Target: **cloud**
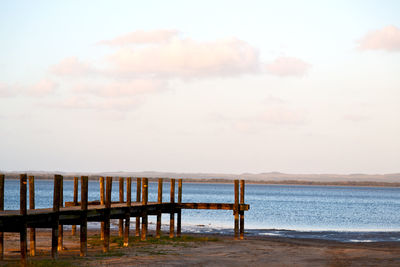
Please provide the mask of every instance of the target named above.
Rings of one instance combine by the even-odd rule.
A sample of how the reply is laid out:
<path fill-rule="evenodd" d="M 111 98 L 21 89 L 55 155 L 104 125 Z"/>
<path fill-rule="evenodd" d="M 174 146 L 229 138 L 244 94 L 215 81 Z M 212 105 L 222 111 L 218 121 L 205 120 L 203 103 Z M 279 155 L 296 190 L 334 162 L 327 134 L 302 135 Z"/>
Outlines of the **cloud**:
<path fill-rule="evenodd" d="M 62 76 L 84 76 L 95 72 L 94 68 L 93 68 L 87 63 L 82 62 L 76 57 L 69 57 L 64 59 L 60 62 L 50 67 L 50 72 L 57 75 Z"/>
<path fill-rule="evenodd" d="M 49 95 L 54 94 L 54 93 L 58 87 L 58 84 L 51 80 L 47 78 L 44 78 L 35 84 L 31 86 L 11 85 L 4 83 L 0 83 L 0 97 L 14 97 L 20 95 L 24 96 L 37 97 L 41 97 Z"/>
<path fill-rule="evenodd" d="M 110 40 L 104 40 L 97 43 L 101 45 L 118 46 L 123 46 L 131 44 L 145 44 L 158 43 L 162 43 L 166 42 L 170 40 L 174 37 L 178 35 L 179 32 L 176 30 L 172 30 L 161 29 L 157 30 L 147 31 L 140 30 L 123 35 Z"/>
<path fill-rule="evenodd" d="M 0 82 L 0 98 L 11 97 L 16 96 L 19 92 L 20 90 L 21 89 L 16 86 L 12 86 L 8 84 Z"/>
<path fill-rule="evenodd" d="M 395 26 L 391 25 L 378 30 L 368 32 L 364 37 L 357 41 L 358 45 L 357 49 L 362 50 L 384 50 L 388 52 L 393 52 L 400 51 L 400 29 Z"/>
<path fill-rule="evenodd" d="M 26 90 L 26 94 L 27 94 L 30 96 L 39 97 L 49 95 L 54 93 L 58 87 L 58 84 L 53 81 L 49 79 L 42 79 L 42 80 L 32 86 L 27 88 Z"/>
<path fill-rule="evenodd" d="M 268 73 L 275 75 L 284 77 L 287 76 L 304 76 L 307 72 L 311 66 L 310 64 L 298 58 L 294 57 L 278 57 L 271 63 L 265 65 L 265 68 Z"/>
<path fill-rule="evenodd" d="M 200 42 L 189 39 L 175 39 L 161 45 L 153 46 L 147 46 L 133 49 L 131 48 L 122 48 L 108 58 L 111 65 L 118 72 L 123 73 L 142 74 L 184 78 L 195 77 L 197 78 L 209 76 L 225 76 L 256 72 L 259 68 L 259 60 L 258 51 L 246 42 L 232 38 L 210 42 Z"/>
<path fill-rule="evenodd" d="M 145 94 L 157 92 L 162 90 L 166 88 L 166 82 L 161 80 L 151 79 L 135 79 L 133 80 L 123 81 L 99 84 L 79 84 L 74 86 L 71 90 L 75 93 L 85 94 L 89 94 L 101 97 L 112 97 L 110 98 L 133 96 L 141 94 Z"/>

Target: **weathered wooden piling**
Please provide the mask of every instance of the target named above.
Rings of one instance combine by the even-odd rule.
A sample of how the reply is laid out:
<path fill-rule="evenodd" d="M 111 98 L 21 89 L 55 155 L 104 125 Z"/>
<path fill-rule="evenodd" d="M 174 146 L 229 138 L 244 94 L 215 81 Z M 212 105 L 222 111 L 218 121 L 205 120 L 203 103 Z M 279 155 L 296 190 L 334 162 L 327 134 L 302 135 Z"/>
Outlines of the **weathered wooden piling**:
<path fill-rule="evenodd" d="M 27 175 L 25 174 L 21 174 L 20 177 L 20 214 L 25 217 L 27 214 Z M 26 221 L 27 220 L 23 219 L 23 223 L 21 228 L 20 229 L 20 239 L 21 261 L 21 265 L 26 266 L 27 258 L 27 226 Z"/>
<path fill-rule="evenodd" d="M 161 236 L 161 222 L 162 214 L 160 210 L 157 214 L 156 232 L 156 238 L 160 238 Z M 162 203 L 162 196 L 163 184 L 163 180 L 164 179 L 160 178 L 158 180 L 158 194 L 157 203 L 160 204 Z"/>
<path fill-rule="evenodd" d="M 244 211 L 242 210 L 240 210 L 240 239 L 243 240 L 244 238 Z M 240 204 L 245 204 L 244 200 L 245 194 L 245 182 L 244 180 L 240 180 Z"/>
<path fill-rule="evenodd" d="M 182 209 L 178 208 L 177 213 L 177 237 L 181 237 L 181 210 Z M 182 179 L 179 179 L 178 182 L 178 204 L 181 204 L 182 202 Z"/>
<path fill-rule="evenodd" d="M 129 244 L 129 240 L 130 222 L 130 213 L 128 209 L 125 214 L 124 239 L 124 245 L 126 248 Z M 126 188 L 127 188 L 126 192 L 127 194 L 126 199 L 126 203 L 127 207 L 131 207 L 131 177 L 128 177 L 126 181 Z"/>
<path fill-rule="evenodd" d="M 99 179 L 100 186 L 100 205 L 104 205 L 105 203 L 105 191 L 104 182 L 104 178 L 102 175 Z M 104 221 L 101 222 L 101 227 L 100 232 L 101 240 L 104 240 Z"/>
<path fill-rule="evenodd" d="M 170 182 L 170 203 L 175 203 L 175 179 L 171 179 Z M 170 214 L 170 222 L 169 237 L 172 238 L 174 237 L 174 210 L 172 210 Z"/>
<path fill-rule="evenodd" d="M 136 202 L 140 203 L 141 201 L 141 178 L 137 178 L 136 181 L 137 179 L 136 185 L 137 183 L 136 194 Z M 141 236 L 140 235 L 140 216 L 136 216 L 135 235 L 137 237 Z"/>
<path fill-rule="evenodd" d="M 86 256 L 87 254 L 87 220 L 88 200 L 88 176 L 82 176 L 81 179 L 81 209 L 82 213 L 81 213 L 80 234 L 80 256 Z"/>
<path fill-rule="evenodd" d="M 60 175 L 55 175 L 54 180 L 53 201 L 53 213 L 54 219 L 52 227 L 52 242 L 51 255 L 53 259 L 57 258 L 58 256 L 58 241 L 59 227 L 58 229 L 59 223 L 60 199 L 60 191 L 61 187 L 60 187 L 62 176 Z"/>
<path fill-rule="evenodd" d="M 141 240 L 144 241 L 147 239 L 148 222 L 148 218 L 147 209 L 145 209 L 142 213 L 142 225 Z M 148 178 L 143 178 L 142 185 L 142 205 L 147 205 L 148 201 Z"/>
<path fill-rule="evenodd" d="M 63 249 L 63 225 L 61 224 L 59 224 L 59 228 L 58 243 L 58 251 L 62 251 Z M 63 206 L 63 177 L 61 177 L 60 184 L 60 208 L 64 207 Z"/>
<path fill-rule="evenodd" d="M 104 220 L 104 230 L 103 228 L 104 233 L 103 252 L 107 252 L 109 251 L 110 231 L 110 214 L 111 202 L 112 182 L 112 177 L 106 177 L 106 196 L 105 201 Z"/>
<path fill-rule="evenodd" d="M 34 180 L 34 176 L 30 176 L 28 177 L 29 181 L 29 208 L 30 210 L 34 210 L 35 208 L 35 193 Z M 30 256 L 35 256 L 36 254 L 36 229 L 32 227 L 29 229 L 30 235 Z"/>
<path fill-rule="evenodd" d="M 234 216 L 234 239 L 237 240 L 239 239 L 239 180 L 235 180 L 234 183 L 234 197 L 235 195 L 234 202 L 234 212 L 233 210 Z"/>
<path fill-rule="evenodd" d="M 124 202 L 124 178 L 120 177 L 119 180 L 119 202 L 122 203 Z M 124 225 L 123 223 L 123 219 L 119 219 L 119 227 L 118 236 L 121 237 L 123 236 L 123 229 Z"/>
<path fill-rule="evenodd" d="M 0 174 L 0 211 L 4 211 L 4 178 L 5 178 L 4 174 Z M 4 232 L 1 231 L 0 234 L 0 260 L 3 260 L 4 254 Z"/>
<path fill-rule="evenodd" d="M 77 206 L 78 204 L 78 179 L 79 179 L 78 177 L 74 177 L 74 181 L 73 198 L 73 202 L 74 206 Z M 76 235 L 76 225 L 72 225 L 71 235 L 72 233 L 72 235 Z"/>

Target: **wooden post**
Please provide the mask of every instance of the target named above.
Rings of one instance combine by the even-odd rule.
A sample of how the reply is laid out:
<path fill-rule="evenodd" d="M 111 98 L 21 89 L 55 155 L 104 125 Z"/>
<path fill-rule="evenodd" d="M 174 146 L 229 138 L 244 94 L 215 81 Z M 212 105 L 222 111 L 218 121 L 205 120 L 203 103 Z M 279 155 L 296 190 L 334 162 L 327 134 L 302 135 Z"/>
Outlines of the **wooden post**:
<path fill-rule="evenodd" d="M 161 236 L 161 220 L 162 214 L 160 210 L 157 214 L 156 234 L 156 238 L 160 238 Z M 160 204 L 162 203 L 162 196 L 163 180 L 164 179 L 160 178 L 158 180 L 158 198 L 157 203 Z"/>
<path fill-rule="evenodd" d="M 103 252 L 108 252 L 109 250 L 110 230 L 110 214 L 111 202 L 112 182 L 112 177 L 107 177 L 106 180 L 106 194 L 105 203 L 104 222 L 104 233 Z"/>
<path fill-rule="evenodd" d="M 235 198 L 234 207 L 234 239 L 237 240 L 239 239 L 239 180 L 235 180 L 234 183 L 234 194 Z"/>
<path fill-rule="evenodd" d="M 137 182 L 136 197 L 136 202 L 141 202 L 141 178 L 137 178 Z M 140 216 L 137 216 L 136 219 L 136 223 L 135 236 L 138 237 L 140 236 Z"/>
<path fill-rule="evenodd" d="M 122 203 L 124 202 L 124 178 L 120 177 L 119 180 L 119 202 Z M 123 223 L 123 219 L 119 219 L 119 230 L 118 235 L 119 237 L 123 237 L 123 229 L 124 225 Z"/>
<path fill-rule="evenodd" d="M 102 175 L 99 179 L 100 187 L 100 204 L 103 205 L 105 204 L 105 193 L 104 182 L 104 178 Z M 101 229 L 100 234 L 101 236 L 101 240 L 104 240 L 104 221 L 102 221 L 101 224 Z"/>
<path fill-rule="evenodd" d="M 35 195 L 34 180 L 34 176 L 29 176 L 29 208 L 30 210 L 34 210 L 35 208 Z M 36 233 L 35 228 L 30 228 L 30 256 L 35 256 L 36 254 Z"/>
<path fill-rule="evenodd" d="M 129 240 L 130 222 L 130 210 L 128 209 L 125 216 L 125 224 L 124 229 L 125 227 L 124 238 L 124 247 L 127 247 L 129 244 Z M 127 192 L 126 201 L 127 207 L 130 207 L 131 205 L 131 177 L 128 177 L 126 183 Z"/>
<path fill-rule="evenodd" d="M 63 249 L 63 225 L 60 224 L 59 227 L 58 244 L 58 251 L 62 251 Z M 61 177 L 60 184 L 60 208 L 64 207 L 63 206 L 63 177 Z"/>
<path fill-rule="evenodd" d="M 60 193 L 61 185 L 60 187 L 62 176 L 60 175 L 55 175 L 54 180 L 53 200 L 53 204 L 54 220 L 52 227 L 52 244 L 51 255 L 53 259 L 57 258 L 58 254 L 57 247 L 58 249 L 58 239 L 59 231 L 58 233 L 59 227 L 58 229 L 59 220 L 60 200 Z"/>
<path fill-rule="evenodd" d="M 244 199 L 245 193 L 245 182 L 244 180 L 240 180 L 240 204 L 244 204 L 245 203 Z M 240 211 L 240 239 L 243 240 L 244 238 L 244 211 Z"/>
<path fill-rule="evenodd" d="M 148 218 L 147 212 L 148 194 L 148 178 L 143 178 L 142 189 L 142 203 L 144 210 L 143 214 L 142 215 L 142 225 L 141 240 L 144 241 L 147 239 Z"/>
<path fill-rule="evenodd" d="M 180 207 L 177 211 L 177 237 L 181 237 L 181 210 Z M 178 202 L 179 204 L 182 203 L 182 179 L 179 179 L 178 182 Z"/>
<path fill-rule="evenodd" d="M 174 237 L 174 212 L 175 212 L 173 207 L 170 214 L 170 224 L 169 237 L 172 238 Z M 171 179 L 170 184 L 171 185 L 170 190 L 170 200 L 171 204 L 175 203 L 175 179 Z"/>
<path fill-rule="evenodd" d="M 87 219 L 88 199 L 88 176 L 82 176 L 81 179 L 81 207 L 82 215 L 81 213 L 80 234 L 80 256 L 86 256 L 87 254 Z"/>
<path fill-rule="evenodd" d="M 26 223 L 27 207 L 27 175 L 25 174 L 21 174 L 20 177 L 20 213 L 24 218 L 22 219 L 23 221 L 22 226 L 20 230 L 20 240 L 21 260 L 21 265 L 26 266 L 27 260 L 27 227 Z"/>
<path fill-rule="evenodd" d="M 77 206 L 78 204 L 78 179 L 79 179 L 78 177 L 74 177 L 74 183 L 73 196 L 73 200 L 74 206 Z M 72 235 L 76 235 L 76 225 L 72 225 L 72 229 L 71 233 Z"/>
<path fill-rule="evenodd" d="M 0 174 L 0 211 L 3 211 L 4 209 L 4 174 Z M 2 232 L 0 232 L 0 260 L 3 260 L 4 256 L 4 233 Z"/>

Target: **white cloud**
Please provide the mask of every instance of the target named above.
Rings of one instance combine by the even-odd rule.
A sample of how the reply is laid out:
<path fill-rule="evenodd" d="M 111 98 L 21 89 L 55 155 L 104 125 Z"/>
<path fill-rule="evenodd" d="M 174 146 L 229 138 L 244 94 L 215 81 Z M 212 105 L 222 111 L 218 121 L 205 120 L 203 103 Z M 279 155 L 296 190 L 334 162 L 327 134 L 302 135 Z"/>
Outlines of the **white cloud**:
<path fill-rule="evenodd" d="M 265 68 L 268 73 L 279 76 L 304 76 L 307 72 L 311 66 L 310 64 L 298 58 L 294 57 L 279 57 L 274 60 L 274 61 L 270 63 L 265 65 Z"/>
<path fill-rule="evenodd" d="M 90 66 L 90 64 L 82 62 L 76 57 L 69 57 L 64 59 L 58 63 L 50 67 L 50 72 L 57 75 L 64 76 L 84 76 L 95 72 L 94 68 Z"/>
<path fill-rule="evenodd" d="M 391 25 L 378 30 L 372 31 L 367 33 L 364 37 L 357 41 L 359 50 L 384 50 L 389 52 L 393 52 L 400 51 L 400 29 L 395 26 Z"/>
<path fill-rule="evenodd" d="M 258 51 L 246 42 L 233 38 L 208 42 L 200 42 L 189 39 L 180 40 L 176 39 L 157 46 L 147 46 L 133 49 L 131 48 L 122 48 L 108 58 L 112 67 L 116 72 L 136 74 L 140 73 L 150 75 L 169 76 L 181 78 L 193 77 L 198 78 L 209 76 L 226 76 L 257 72 L 259 69 L 259 60 Z"/>

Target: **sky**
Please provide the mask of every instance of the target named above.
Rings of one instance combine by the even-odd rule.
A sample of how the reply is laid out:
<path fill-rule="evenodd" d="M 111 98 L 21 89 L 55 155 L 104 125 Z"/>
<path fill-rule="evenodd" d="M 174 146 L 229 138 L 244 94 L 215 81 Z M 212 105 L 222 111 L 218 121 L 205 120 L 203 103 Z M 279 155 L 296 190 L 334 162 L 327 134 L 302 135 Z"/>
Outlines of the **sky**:
<path fill-rule="evenodd" d="M 379 174 L 400 172 L 400 1 L 388 1 L 157 1 L 6 1 L 0 1 L 0 170 L 7 171 L 158 171 L 224 173 L 255 173 L 276 171 L 290 173 L 358 173 Z"/>

